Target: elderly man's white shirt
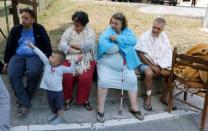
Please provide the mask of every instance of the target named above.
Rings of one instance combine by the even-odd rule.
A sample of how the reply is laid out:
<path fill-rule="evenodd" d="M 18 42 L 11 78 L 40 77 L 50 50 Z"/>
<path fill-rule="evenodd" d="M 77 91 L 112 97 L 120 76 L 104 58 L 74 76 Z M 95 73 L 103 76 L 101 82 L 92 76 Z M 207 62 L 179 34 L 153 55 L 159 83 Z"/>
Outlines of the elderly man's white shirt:
<path fill-rule="evenodd" d="M 162 68 L 167 68 L 171 67 L 172 59 L 172 50 L 170 44 L 170 43 L 167 36 L 165 32 L 161 32 L 159 36 L 157 37 L 153 37 L 152 35 L 152 31 L 150 30 L 145 32 L 141 35 L 140 41 L 138 40 L 136 47 L 135 45 L 136 50 L 143 52 L 145 52 L 144 53 L 146 57 L 151 63 L 155 65 L 159 65 Z"/>

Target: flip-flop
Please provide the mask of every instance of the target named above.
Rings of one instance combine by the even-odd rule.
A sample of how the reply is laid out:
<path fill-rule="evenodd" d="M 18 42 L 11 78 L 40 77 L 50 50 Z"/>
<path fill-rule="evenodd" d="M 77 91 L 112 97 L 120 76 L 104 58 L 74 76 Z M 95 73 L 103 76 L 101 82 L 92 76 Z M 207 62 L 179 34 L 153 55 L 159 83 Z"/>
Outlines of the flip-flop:
<path fill-rule="evenodd" d="M 29 108 L 23 107 L 22 106 L 17 114 L 17 117 L 20 118 L 24 118 L 28 115 L 29 111 Z"/>
<path fill-rule="evenodd" d="M 104 111 L 103 113 L 97 112 L 97 118 L 98 122 L 104 123 L 105 122 L 104 115 Z"/>
<path fill-rule="evenodd" d="M 15 108 L 17 111 L 18 113 L 19 111 L 21 107 L 21 106 L 20 102 L 16 101 L 15 104 Z"/>
<path fill-rule="evenodd" d="M 130 109 L 129 108 L 129 112 L 133 114 L 136 118 L 140 120 L 144 120 L 144 114 L 140 111 L 134 111 Z"/>
<path fill-rule="evenodd" d="M 146 97 L 144 97 L 144 99 L 143 106 L 146 111 L 152 111 L 152 107 L 151 103 L 147 104 L 145 103 L 146 101 Z"/>
<path fill-rule="evenodd" d="M 160 100 L 160 102 L 167 106 L 169 106 L 167 105 L 169 104 L 164 101 Z M 172 106 L 172 110 L 177 110 L 177 106 Z"/>
<path fill-rule="evenodd" d="M 152 106 L 150 102 L 150 104 L 146 104 L 144 101 L 143 106 L 146 111 L 152 111 Z"/>

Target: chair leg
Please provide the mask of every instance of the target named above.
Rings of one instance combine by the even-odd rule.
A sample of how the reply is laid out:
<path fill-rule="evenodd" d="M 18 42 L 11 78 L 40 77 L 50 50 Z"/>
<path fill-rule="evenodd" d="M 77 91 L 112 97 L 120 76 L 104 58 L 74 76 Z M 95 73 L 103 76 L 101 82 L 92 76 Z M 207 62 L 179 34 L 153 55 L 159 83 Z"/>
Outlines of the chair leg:
<path fill-rule="evenodd" d="M 174 87 L 171 80 L 169 80 L 169 87 L 168 91 L 169 95 L 168 107 L 168 111 L 170 114 L 172 110 L 173 100 L 173 91 Z"/>
<path fill-rule="evenodd" d="M 208 93 L 206 93 L 205 98 L 203 109 L 202 114 L 201 120 L 200 129 L 204 129 L 205 127 L 206 119 L 208 119 L 207 117 L 208 111 Z"/>

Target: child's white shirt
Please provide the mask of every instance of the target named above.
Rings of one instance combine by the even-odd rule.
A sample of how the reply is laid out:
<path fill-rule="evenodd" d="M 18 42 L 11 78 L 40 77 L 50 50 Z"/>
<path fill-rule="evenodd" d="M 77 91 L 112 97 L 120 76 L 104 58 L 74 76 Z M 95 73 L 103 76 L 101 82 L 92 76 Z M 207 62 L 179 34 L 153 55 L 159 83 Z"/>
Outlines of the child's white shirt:
<path fill-rule="evenodd" d="M 38 55 L 43 62 L 44 64 L 44 72 L 40 86 L 40 88 L 52 91 L 62 91 L 63 89 L 62 82 L 63 78 L 63 74 L 66 73 L 73 73 L 74 69 L 75 71 L 76 65 L 77 64 L 72 65 L 71 67 L 67 67 L 62 65 L 60 65 L 56 67 L 51 66 L 49 63 L 48 59 L 41 51 L 41 50 L 36 47 L 35 49 L 34 47 L 34 52 Z"/>

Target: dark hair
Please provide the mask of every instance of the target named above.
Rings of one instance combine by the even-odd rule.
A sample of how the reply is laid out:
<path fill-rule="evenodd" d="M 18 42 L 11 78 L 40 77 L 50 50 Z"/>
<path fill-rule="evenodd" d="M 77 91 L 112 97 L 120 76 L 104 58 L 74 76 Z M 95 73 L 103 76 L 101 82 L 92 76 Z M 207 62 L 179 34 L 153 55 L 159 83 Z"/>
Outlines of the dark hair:
<path fill-rule="evenodd" d="M 76 11 L 72 16 L 72 21 L 79 23 L 83 26 L 85 26 L 89 21 L 87 13 L 86 13 L 82 11 Z"/>
<path fill-rule="evenodd" d="M 26 12 L 24 13 L 28 13 L 31 17 L 35 19 L 36 17 L 36 15 L 34 11 L 28 8 L 25 8 L 21 10 L 21 13 Z"/>
<path fill-rule="evenodd" d="M 65 61 L 66 57 L 65 53 L 63 51 L 55 50 L 53 52 L 54 54 L 58 54 L 59 56 L 60 63 L 63 63 Z"/>
<path fill-rule="evenodd" d="M 111 23 L 113 18 L 120 21 L 122 25 L 122 26 L 121 30 L 126 29 L 124 28 L 128 27 L 128 23 L 126 18 L 123 13 L 119 12 L 118 12 L 114 14 L 113 15 L 110 20 L 110 24 Z"/>

